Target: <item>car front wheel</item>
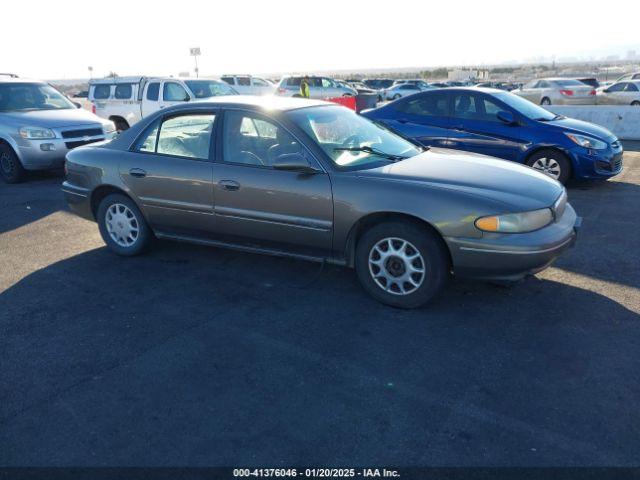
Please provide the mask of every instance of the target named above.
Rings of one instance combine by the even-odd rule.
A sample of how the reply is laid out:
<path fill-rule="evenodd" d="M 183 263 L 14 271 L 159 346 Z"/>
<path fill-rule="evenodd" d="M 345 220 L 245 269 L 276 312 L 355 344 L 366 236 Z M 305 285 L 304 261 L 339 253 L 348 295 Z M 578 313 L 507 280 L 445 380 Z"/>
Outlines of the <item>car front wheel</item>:
<path fill-rule="evenodd" d="M 152 233 L 144 217 L 134 202 L 124 194 L 111 194 L 104 198 L 99 205 L 97 216 L 101 236 L 109 248 L 119 255 L 128 256 L 136 255 L 144 251 L 149 245 L 152 238 Z"/>
<path fill-rule="evenodd" d="M 358 277 L 365 290 L 377 300 L 388 305 L 400 308 L 414 308 L 426 304 L 441 291 L 449 277 L 449 264 L 446 248 L 436 234 L 426 228 L 410 222 L 389 222 L 376 225 L 363 234 L 356 247 L 355 267 Z"/>
<path fill-rule="evenodd" d="M 535 153 L 527 159 L 527 165 L 547 175 L 563 184 L 569 179 L 571 172 L 571 166 L 567 157 L 563 154 L 554 150 L 542 150 Z"/>
<path fill-rule="evenodd" d="M 3 144 L 0 144 L 0 175 L 6 183 L 13 184 L 21 182 L 25 176 L 25 171 L 19 159 L 13 149 L 7 145 Z"/>

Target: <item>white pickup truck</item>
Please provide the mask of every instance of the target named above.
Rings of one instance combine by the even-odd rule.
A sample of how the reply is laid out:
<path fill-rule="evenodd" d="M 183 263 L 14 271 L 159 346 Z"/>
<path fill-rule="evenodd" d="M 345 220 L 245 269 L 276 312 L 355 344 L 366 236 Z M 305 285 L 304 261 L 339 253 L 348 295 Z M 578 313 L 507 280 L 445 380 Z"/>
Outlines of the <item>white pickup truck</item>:
<path fill-rule="evenodd" d="M 163 108 L 189 101 L 224 95 L 238 95 L 236 91 L 226 83 L 221 81 L 210 79 L 177 78 L 169 77 L 116 77 L 93 80 L 90 83 L 88 99 L 93 103 L 92 111 L 98 116 L 113 121 L 118 131 L 126 130 L 132 125 L 143 118 Z"/>

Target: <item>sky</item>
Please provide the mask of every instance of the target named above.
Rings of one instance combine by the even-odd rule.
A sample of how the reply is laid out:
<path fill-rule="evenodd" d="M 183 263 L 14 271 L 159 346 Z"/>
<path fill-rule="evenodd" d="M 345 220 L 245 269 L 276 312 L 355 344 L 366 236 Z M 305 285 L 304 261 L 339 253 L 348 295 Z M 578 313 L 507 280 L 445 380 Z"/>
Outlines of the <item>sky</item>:
<path fill-rule="evenodd" d="M 500 1 L 457 0 L 441 2 L 415 1 L 325 1 L 253 0 L 199 1 L 86 0 L 28 1 L 3 0 L 2 40 L 0 44 L 0 71 L 16 73 L 20 76 L 45 79 L 86 78 L 92 65 L 94 77 L 101 77 L 113 71 L 120 75 L 177 75 L 194 69 L 194 59 L 188 55 L 190 47 L 200 47 L 202 55 L 198 58 L 201 75 L 219 75 L 225 73 L 274 73 L 465 65 L 479 65 L 529 61 L 542 57 L 590 57 L 616 53 L 624 57 L 629 49 L 640 49 L 637 20 L 640 16 L 640 0 L 625 1 L 624 16 L 620 10 L 609 11 L 605 3 L 573 0 Z"/>

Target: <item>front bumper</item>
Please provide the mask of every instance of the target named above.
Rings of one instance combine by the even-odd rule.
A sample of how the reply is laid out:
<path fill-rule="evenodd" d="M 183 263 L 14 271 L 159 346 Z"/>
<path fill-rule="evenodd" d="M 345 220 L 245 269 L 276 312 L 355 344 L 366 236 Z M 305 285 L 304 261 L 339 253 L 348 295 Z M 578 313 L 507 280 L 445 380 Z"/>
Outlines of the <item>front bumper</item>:
<path fill-rule="evenodd" d="M 455 275 L 461 277 L 498 280 L 517 280 L 545 269 L 565 251 L 575 244 L 578 229 L 581 225 L 581 217 L 577 216 L 571 205 L 567 204 L 564 214 L 559 220 L 537 231 L 520 234 L 485 234 L 482 239 L 460 238 L 445 238 L 451 253 Z"/>
<path fill-rule="evenodd" d="M 580 180 L 598 179 L 609 178 L 619 174 L 623 169 L 623 158 L 624 152 L 622 147 L 618 142 L 615 147 L 609 146 L 604 150 L 591 150 L 581 147 L 575 147 L 569 151 L 572 161 L 574 173 L 573 177 Z"/>

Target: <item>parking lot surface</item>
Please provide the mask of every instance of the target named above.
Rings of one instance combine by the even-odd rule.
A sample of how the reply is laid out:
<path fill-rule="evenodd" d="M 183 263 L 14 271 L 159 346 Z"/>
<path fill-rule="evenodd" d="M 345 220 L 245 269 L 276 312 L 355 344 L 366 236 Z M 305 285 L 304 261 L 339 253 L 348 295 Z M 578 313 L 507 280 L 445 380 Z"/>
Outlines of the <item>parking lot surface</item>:
<path fill-rule="evenodd" d="M 456 280 L 435 303 L 415 311 L 400 311 L 378 304 L 362 291 L 352 271 L 331 265 L 321 270 L 317 264 L 161 241 L 147 256 L 121 259 L 105 249 L 95 224 L 68 214 L 59 186 L 62 178 L 54 175 L 39 176 L 21 185 L 0 184 L 0 464 L 7 466 L 57 465 L 62 466 L 283 466 L 452 465 L 458 466 L 637 465 L 640 433 L 640 258 L 640 153 L 627 152 L 625 172 L 609 182 L 570 186 L 569 199 L 584 220 L 577 245 L 547 271 L 510 287 Z"/>

